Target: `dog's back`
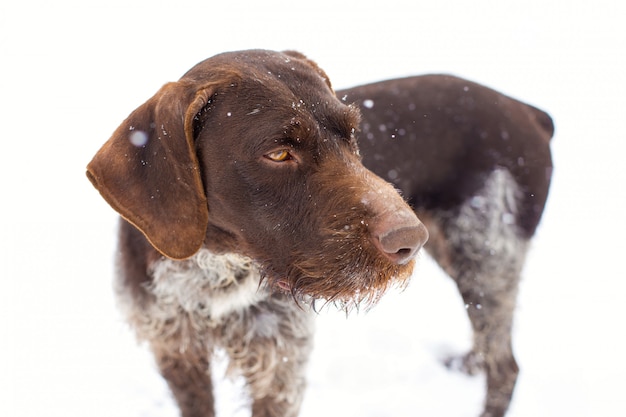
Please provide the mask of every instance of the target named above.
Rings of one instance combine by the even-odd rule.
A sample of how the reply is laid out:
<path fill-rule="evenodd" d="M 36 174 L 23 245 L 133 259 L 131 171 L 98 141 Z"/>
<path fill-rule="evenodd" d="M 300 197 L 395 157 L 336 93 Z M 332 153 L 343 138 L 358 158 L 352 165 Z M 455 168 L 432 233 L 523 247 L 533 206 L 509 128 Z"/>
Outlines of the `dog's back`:
<path fill-rule="evenodd" d="M 384 81 L 337 92 L 337 96 L 346 102 L 358 104 L 363 115 L 359 144 L 365 165 L 377 174 L 395 184 L 418 211 L 454 207 L 478 191 L 491 171 L 497 166 L 505 167 L 515 179 L 523 195 L 520 201 L 519 225 L 527 238 L 533 235 L 540 220 L 547 197 L 552 169 L 549 143 L 554 131 L 554 125 L 548 114 L 532 106 L 470 81 L 447 75 L 426 75 Z"/>

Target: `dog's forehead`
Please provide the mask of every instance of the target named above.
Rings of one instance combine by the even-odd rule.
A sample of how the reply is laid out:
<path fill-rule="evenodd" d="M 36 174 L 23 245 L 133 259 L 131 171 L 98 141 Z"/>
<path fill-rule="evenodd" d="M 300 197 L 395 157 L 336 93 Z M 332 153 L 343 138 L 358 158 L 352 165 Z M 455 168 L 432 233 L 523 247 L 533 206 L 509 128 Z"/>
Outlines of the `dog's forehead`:
<path fill-rule="evenodd" d="M 308 59 L 304 55 L 294 52 L 279 52 L 263 50 L 249 50 L 223 53 L 204 60 L 189 70 L 182 78 L 199 84 L 210 81 L 236 82 L 243 80 L 252 81 L 265 86 L 279 94 L 287 88 L 300 99 L 308 101 L 335 100 L 335 96 L 327 76 L 314 62 Z"/>
<path fill-rule="evenodd" d="M 296 99 L 308 102 L 332 102 L 336 100 L 329 81 L 319 69 L 308 61 L 296 58 L 283 54 L 269 56 L 262 60 L 252 60 L 242 69 L 251 75 L 245 78 L 265 85 L 276 94 L 286 97 L 285 93 L 287 89 Z"/>
<path fill-rule="evenodd" d="M 244 51 L 224 53 L 208 59 L 195 66 L 183 77 L 197 82 L 212 78 L 215 73 L 230 74 L 221 81 L 221 86 L 214 102 L 234 108 L 225 109 L 226 114 L 234 114 L 242 110 L 248 116 L 272 112 L 274 120 L 278 120 L 287 126 L 297 126 L 299 122 L 304 126 L 320 125 L 328 127 L 342 136 L 350 136 L 350 132 L 358 128 L 360 117 L 358 109 L 349 106 L 337 99 L 324 72 L 314 63 L 299 53 L 291 52 L 285 53 L 261 50 Z"/>

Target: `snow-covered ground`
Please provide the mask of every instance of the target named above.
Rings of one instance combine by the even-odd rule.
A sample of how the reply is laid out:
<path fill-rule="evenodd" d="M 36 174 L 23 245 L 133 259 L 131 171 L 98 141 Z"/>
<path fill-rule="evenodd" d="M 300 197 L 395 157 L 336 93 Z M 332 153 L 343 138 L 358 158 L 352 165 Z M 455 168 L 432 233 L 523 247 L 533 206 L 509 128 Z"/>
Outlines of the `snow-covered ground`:
<path fill-rule="evenodd" d="M 84 177 L 84 165 L 124 118 L 165 82 L 177 79 L 196 62 L 222 51 L 252 48 L 299 49 L 318 61 L 338 88 L 391 77 L 432 72 L 453 73 L 491 86 L 549 111 L 557 126 L 553 147 L 556 170 L 549 204 L 524 273 L 514 336 L 521 373 L 510 416 L 626 416 L 626 367 L 622 358 L 626 349 L 626 270 L 624 252 L 626 189 L 625 134 L 626 6 L 614 0 L 582 1 L 387 1 L 374 5 L 361 0 L 301 2 L 269 0 L 263 2 L 157 1 L 10 1 L 0 4 L 0 118 L 2 137 L 0 181 L 2 215 L 0 221 L 0 406 L 1 416 L 176 416 L 176 410 L 145 349 L 137 346 L 115 308 L 110 288 L 116 217 Z M 301 416 L 403 417 L 408 416 L 477 416 L 483 397 L 483 381 L 446 370 L 439 360 L 470 347 L 469 327 L 456 289 L 427 258 L 423 258 L 407 291 L 390 293 L 372 312 L 348 317 L 331 309 L 319 315 L 316 347 L 309 369 L 310 383 Z M 229 384 L 219 394 L 221 416 L 244 415 L 241 400 Z"/>

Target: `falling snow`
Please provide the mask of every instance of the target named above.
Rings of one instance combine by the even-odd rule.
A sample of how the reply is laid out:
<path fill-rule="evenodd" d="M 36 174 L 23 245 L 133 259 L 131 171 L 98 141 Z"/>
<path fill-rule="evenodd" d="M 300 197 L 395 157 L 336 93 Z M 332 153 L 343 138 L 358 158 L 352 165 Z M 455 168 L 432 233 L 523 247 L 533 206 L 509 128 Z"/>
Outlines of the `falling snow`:
<path fill-rule="evenodd" d="M 137 147 L 141 147 L 146 145 L 148 141 L 148 135 L 146 132 L 139 130 L 134 130 L 129 136 L 129 140 L 133 145 Z"/>
<path fill-rule="evenodd" d="M 547 209 L 524 270 L 514 330 L 514 346 L 521 371 L 509 417 L 542 416 L 626 416 L 626 401 L 622 393 L 626 374 L 622 357 L 626 344 L 622 321 L 626 315 L 623 246 L 598 244 L 624 232 L 623 194 L 625 142 L 620 139 L 626 67 L 622 52 L 625 41 L 620 1 L 562 3 L 531 0 L 522 3 L 483 1 L 454 3 L 454 14 L 447 2 L 382 4 L 373 11 L 353 4 L 322 0 L 312 7 L 303 3 L 253 2 L 244 9 L 228 2 L 155 8 L 148 1 L 127 2 L 123 13 L 113 4 L 91 9 L 71 0 L 60 0 L 50 7 L 33 8 L 31 3 L 8 0 L 2 7 L 0 35 L 0 57 L 16 65 L 2 65 L 2 113 L 5 138 L 24 138 L 24 129 L 35 131 L 26 140 L 6 140 L 2 167 L 4 212 L 0 235 L 2 272 L 0 311 L 5 323 L 0 348 L 0 415 L 17 417 L 60 416 L 172 417 L 178 415 L 166 385 L 159 376 L 147 347 L 138 345 L 117 311 L 111 289 L 117 218 L 84 176 L 84 166 L 125 117 L 167 81 L 173 81 L 198 60 L 223 51 L 254 47 L 302 50 L 322 66 L 337 89 L 385 78 L 438 71 L 457 74 L 482 82 L 551 112 L 558 128 L 553 142 L 555 173 Z M 443 358 L 464 353 L 472 341 L 464 306 L 453 283 L 423 254 L 408 289 L 388 293 L 372 311 L 347 317 L 330 309 L 320 313 L 301 417 L 340 416 L 347 417 L 478 416 L 483 396 L 483 377 L 469 377 L 441 366 Z M 219 417 L 249 417 L 238 389 L 242 380 L 224 383 L 225 362 L 214 362 Z M 205 24 L 188 24 L 190 16 L 223 16 Z M 127 132 L 134 146 L 145 146 L 146 137 Z M 518 160 L 519 167 L 527 167 L 531 161 Z M 417 123 L 429 117 L 416 113 Z M 602 76 L 591 76 L 601 67 Z"/>

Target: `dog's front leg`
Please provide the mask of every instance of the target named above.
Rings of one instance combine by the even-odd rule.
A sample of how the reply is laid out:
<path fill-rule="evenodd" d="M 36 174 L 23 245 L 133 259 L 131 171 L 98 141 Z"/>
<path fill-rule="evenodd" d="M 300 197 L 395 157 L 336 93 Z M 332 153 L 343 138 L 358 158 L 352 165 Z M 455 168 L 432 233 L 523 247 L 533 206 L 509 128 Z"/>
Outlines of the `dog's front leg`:
<path fill-rule="evenodd" d="M 230 370 L 242 374 L 246 381 L 252 402 L 252 417 L 294 417 L 298 415 L 306 385 L 305 374 L 312 343 L 313 327 L 312 314 L 305 305 L 299 306 L 290 295 L 280 294 L 273 294 L 263 301 L 232 317 L 233 322 L 227 323 L 224 327 L 229 344 L 226 349 L 230 359 Z"/>
<path fill-rule="evenodd" d="M 296 417 L 299 413 L 306 386 L 305 375 L 305 368 L 309 354 L 309 339 L 301 340 L 285 341 L 295 345 L 289 346 L 271 337 L 254 339 L 249 348 L 250 360 L 249 364 L 253 367 L 248 369 L 245 376 L 249 387 L 252 400 L 252 417 Z M 260 367 L 265 369 L 254 369 Z"/>
<path fill-rule="evenodd" d="M 189 352 L 180 353 L 163 350 L 153 347 L 156 361 L 162 375 L 167 382 L 178 404 L 182 417 L 215 417 L 211 376 L 209 372 L 209 364 L 206 355 L 194 355 Z"/>

